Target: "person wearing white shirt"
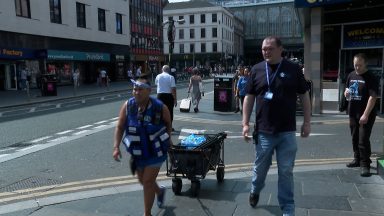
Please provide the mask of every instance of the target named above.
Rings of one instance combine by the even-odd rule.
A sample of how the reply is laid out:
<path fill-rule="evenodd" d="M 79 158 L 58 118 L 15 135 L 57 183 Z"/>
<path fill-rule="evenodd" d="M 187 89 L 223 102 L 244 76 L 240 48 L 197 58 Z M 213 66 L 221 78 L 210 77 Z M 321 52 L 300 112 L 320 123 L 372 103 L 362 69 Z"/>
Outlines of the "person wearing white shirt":
<path fill-rule="evenodd" d="M 169 74 L 170 72 L 170 68 L 167 64 L 162 67 L 162 73 L 161 73 L 156 76 L 155 83 L 157 87 L 157 98 L 163 102 L 168 108 L 170 112 L 171 116 L 171 122 L 173 122 L 173 107 L 176 107 L 177 105 L 176 86 L 174 77 Z M 172 129 L 174 131 L 173 126 Z"/>

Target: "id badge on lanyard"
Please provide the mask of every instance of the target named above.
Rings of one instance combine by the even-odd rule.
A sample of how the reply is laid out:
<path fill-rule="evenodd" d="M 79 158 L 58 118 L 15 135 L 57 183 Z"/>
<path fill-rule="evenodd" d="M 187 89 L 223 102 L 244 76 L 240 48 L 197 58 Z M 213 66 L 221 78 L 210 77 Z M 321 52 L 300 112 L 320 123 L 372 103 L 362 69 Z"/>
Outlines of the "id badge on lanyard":
<path fill-rule="evenodd" d="M 272 100 L 273 98 L 273 93 L 270 89 L 270 85 L 273 81 L 276 76 L 276 74 L 277 74 L 281 64 L 281 61 L 279 64 L 276 70 L 271 79 L 270 81 L 269 76 L 269 70 L 267 62 L 265 62 L 265 68 L 266 78 L 268 86 L 268 91 L 265 93 L 264 98 L 266 100 Z"/>

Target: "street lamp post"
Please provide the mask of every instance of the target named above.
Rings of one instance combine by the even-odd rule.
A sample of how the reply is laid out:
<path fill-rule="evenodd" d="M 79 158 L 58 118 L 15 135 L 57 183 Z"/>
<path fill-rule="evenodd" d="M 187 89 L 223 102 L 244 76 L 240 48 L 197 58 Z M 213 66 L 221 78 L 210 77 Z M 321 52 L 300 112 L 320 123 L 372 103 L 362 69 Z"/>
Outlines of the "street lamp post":
<path fill-rule="evenodd" d="M 168 24 L 167 35 L 168 40 L 169 44 L 169 61 L 168 63 L 171 68 L 171 55 L 173 54 L 174 44 L 176 30 L 175 26 L 175 22 L 177 22 L 181 24 L 182 24 L 186 21 L 183 19 L 175 20 L 172 18 L 170 18 L 170 19 L 163 22 L 163 26 L 164 25 Z"/>

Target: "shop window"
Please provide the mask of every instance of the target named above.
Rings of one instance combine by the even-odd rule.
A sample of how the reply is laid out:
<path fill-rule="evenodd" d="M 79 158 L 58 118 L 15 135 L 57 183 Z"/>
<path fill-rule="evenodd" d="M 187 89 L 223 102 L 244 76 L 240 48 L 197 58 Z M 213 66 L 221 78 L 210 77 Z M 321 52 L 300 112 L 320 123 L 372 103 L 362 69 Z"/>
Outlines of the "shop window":
<path fill-rule="evenodd" d="M 79 3 L 77 1 L 76 6 L 77 22 L 77 27 L 86 28 L 86 17 L 85 4 Z"/>
<path fill-rule="evenodd" d="M 62 23 L 61 14 L 61 0 L 51 0 L 49 1 L 50 7 L 50 18 L 52 23 L 56 23 L 60 24 Z"/>
<path fill-rule="evenodd" d="M 15 0 L 16 15 L 21 17 L 30 18 L 31 18 L 30 7 L 30 1 L 28 0 Z"/>
<path fill-rule="evenodd" d="M 99 31 L 106 31 L 106 20 L 105 11 L 104 9 L 100 9 L 99 7 L 98 12 L 98 25 Z"/>

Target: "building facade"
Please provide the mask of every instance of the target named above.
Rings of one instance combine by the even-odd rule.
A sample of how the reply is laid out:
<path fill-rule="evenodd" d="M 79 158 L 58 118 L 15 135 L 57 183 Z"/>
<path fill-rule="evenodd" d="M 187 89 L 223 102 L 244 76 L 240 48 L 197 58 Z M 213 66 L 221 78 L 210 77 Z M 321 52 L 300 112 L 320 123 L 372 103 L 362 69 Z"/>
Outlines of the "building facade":
<path fill-rule="evenodd" d="M 320 113 L 330 110 L 337 111 L 342 102 L 346 76 L 353 70 L 353 56 L 358 53 L 365 53 L 368 58 L 368 68 L 373 71 L 380 82 L 380 93 L 377 105 L 382 114 L 384 107 L 382 99 L 383 93 L 384 43 L 384 18 L 382 14 L 384 10 L 384 4 L 381 0 L 359 1 L 348 0 L 322 1 L 313 1 L 295 0 L 303 25 L 305 37 L 305 56 L 306 62 L 305 67 L 309 77 L 313 82 L 314 89 L 313 93 L 313 113 Z M 324 74 L 329 74 L 329 71 L 334 71 L 336 75 L 335 83 L 324 80 Z"/>
<path fill-rule="evenodd" d="M 164 25 L 163 29 L 164 47 L 164 54 L 171 60 L 171 64 L 179 71 L 186 67 L 196 66 L 207 67 L 213 67 L 216 63 L 225 66 L 238 64 L 237 60 L 243 57 L 243 49 L 235 46 L 243 45 L 243 24 L 240 20 L 236 20 L 233 14 L 223 7 L 202 1 L 191 1 L 189 2 L 171 3 L 164 8 L 163 15 L 163 20 L 166 21 L 171 19 L 176 20 L 184 20 L 184 23 L 180 22 L 175 22 L 175 37 L 173 54 L 169 57 L 169 42 L 167 39 L 167 30 L 170 26 Z"/>
<path fill-rule="evenodd" d="M 130 48 L 129 17 L 129 5 L 127 0 L 104 1 L 100 0 L 33 0 L 5 0 L 0 2 L 0 90 L 8 90 L 17 89 L 20 84 L 20 73 L 23 69 L 27 70 L 32 87 L 39 84 L 40 77 L 49 74 L 56 76 L 59 84 L 70 84 L 72 80 L 72 72 L 79 67 L 80 73 L 80 81 L 84 83 L 93 83 L 97 81 L 99 70 L 105 69 L 112 80 L 125 78 L 125 69 L 128 65 Z"/>
<path fill-rule="evenodd" d="M 245 56 L 245 61 L 247 65 L 252 65 L 262 60 L 261 47 L 262 41 L 266 36 L 273 35 L 280 37 L 284 44 L 284 56 L 288 58 L 294 58 L 303 59 L 304 47 L 302 28 L 297 11 L 294 6 L 294 0 L 241 0 L 237 1 L 229 0 L 206 0 L 212 3 L 225 7 L 244 23 Z"/>
<path fill-rule="evenodd" d="M 130 16 L 131 42 L 131 62 L 130 66 L 132 71 L 136 71 L 140 66 L 142 69 L 142 73 L 153 74 L 160 72 L 161 66 L 164 62 L 163 49 L 162 19 L 163 7 L 163 0 L 130 0 Z"/>

